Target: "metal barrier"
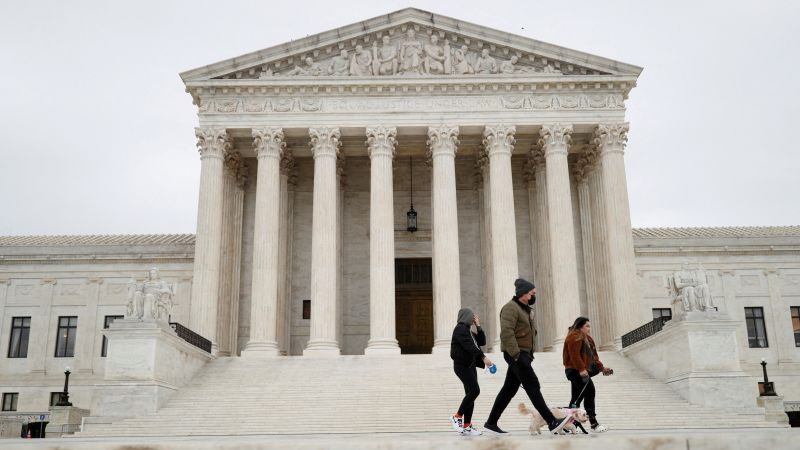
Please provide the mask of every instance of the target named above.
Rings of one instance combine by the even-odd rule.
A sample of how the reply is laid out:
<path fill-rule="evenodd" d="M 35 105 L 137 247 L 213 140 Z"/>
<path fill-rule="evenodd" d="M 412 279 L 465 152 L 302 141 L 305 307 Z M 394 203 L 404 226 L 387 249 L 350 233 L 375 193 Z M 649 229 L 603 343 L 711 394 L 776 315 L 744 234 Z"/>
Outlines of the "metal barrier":
<path fill-rule="evenodd" d="M 176 322 L 170 322 L 169 325 L 175 331 L 178 336 L 190 344 L 210 354 L 212 349 L 211 341 L 196 333 L 190 329 Z"/>
<path fill-rule="evenodd" d="M 622 336 L 622 347 L 624 348 L 649 337 L 660 331 L 663 327 L 665 323 L 671 319 L 671 317 L 659 317 L 650 322 L 631 331 Z"/>

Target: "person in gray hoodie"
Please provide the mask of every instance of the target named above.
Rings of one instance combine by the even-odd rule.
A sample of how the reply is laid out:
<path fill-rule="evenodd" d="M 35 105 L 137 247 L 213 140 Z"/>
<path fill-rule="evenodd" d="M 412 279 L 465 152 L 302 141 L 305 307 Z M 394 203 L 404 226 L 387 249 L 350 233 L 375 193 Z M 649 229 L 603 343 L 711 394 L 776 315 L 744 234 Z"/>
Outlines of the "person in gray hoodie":
<path fill-rule="evenodd" d="M 489 367 L 493 365 L 492 361 L 484 355 L 480 347 L 486 344 L 486 337 L 480 325 L 478 316 L 469 308 L 462 308 L 458 314 L 458 320 L 452 336 L 450 355 L 454 363 L 454 372 L 464 385 L 465 395 L 457 411 L 450 419 L 452 425 L 455 430 L 464 435 L 475 436 L 483 433 L 471 426 L 474 403 L 480 392 L 477 377 L 477 367 Z M 476 326 L 477 334 L 471 331 L 472 324 Z"/>

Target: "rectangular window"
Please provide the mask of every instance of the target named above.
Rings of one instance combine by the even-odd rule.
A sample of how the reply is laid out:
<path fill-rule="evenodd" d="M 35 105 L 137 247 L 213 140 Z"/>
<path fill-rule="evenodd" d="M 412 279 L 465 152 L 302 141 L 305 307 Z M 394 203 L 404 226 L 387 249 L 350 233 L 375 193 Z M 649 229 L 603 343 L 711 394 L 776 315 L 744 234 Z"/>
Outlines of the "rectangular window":
<path fill-rule="evenodd" d="M 2 411 L 17 411 L 18 393 L 4 393 L 2 400 Z"/>
<path fill-rule="evenodd" d="M 790 308 L 791 312 L 794 337 L 796 347 L 800 347 L 800 306 L 795 306 Z"/>
<path fill-rule="evenodd" d="M 305 321 L 306 320 L 310 319 L 311 309 L 311 300 L 303 300 L 302 305 L 302 317 Z"/>
<path fill-rule="evenodd" d="M 49 406 L 56 406 L 58 403 L 62 394 L 62 392 L 51 392 L 50 397 L 50 401 Z"/>
<path fill-rule="evenodd" d="M 652 310 L 653 318 L 656 319 L 664 317 L 667 319 L 665 320 L 671 320 L 672 316 L 672 312 L 670 308 L 653 308 Z"/>
<path fill-rule="evenodd" d="M 73 357 L 77 331 L 77 322 L 78 318 L 75 316 L 61 316 L 59 319 L 56 346 L 55 357 Z"/>
<path fill-rule="evenodd" d="M 112 316 L 105 316 L 104 325 L 103 329 L 108 329 L 109 327 L 115 320 L 124 318 L 120 315 L 114 315 Z M 102 338 L 101 357 L 107 357 L 107 337 L 103 334 Z"/>
<path fill-rule="evenodd" d="M 767 348 L 768 346 L 764 316 L 762 307 L 745 307 L 745 317 L 748 336 L 749 348 Z"/>
<path fill-rule="evenodd" d="M 8 354 L 8 358 L 26 358 L 27 354 L 30 330 L 31 317 L 13 317 Z"/>

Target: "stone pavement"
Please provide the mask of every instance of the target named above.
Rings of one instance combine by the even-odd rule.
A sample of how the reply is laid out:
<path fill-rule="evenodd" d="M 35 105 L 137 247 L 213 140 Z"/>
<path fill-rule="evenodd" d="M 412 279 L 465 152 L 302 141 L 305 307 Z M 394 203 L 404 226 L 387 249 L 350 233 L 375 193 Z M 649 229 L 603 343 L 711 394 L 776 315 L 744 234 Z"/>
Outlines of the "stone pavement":
<path fill-rule="evenodd" d="M 660 450 L 740 449 L 744 450 L 765 449 L 776 450 L 800 448 L 800 429 L 747 429 L 725 430 L 703 430 L 611 431 L 599 435 L 559 436 L 546 435 L 534 436 L 519 432 L 501 438 L 492 436 L 464 437 L 453 433 L 381 433 L 359 434 L 291 435 L 210 436 L 122 438 L 68 438 L 39 440 L 9 439 L 0 440 L 0 447 L 4 450 L 31 450 L 36 449 L 69 450 L 158 450 L 162 449 L 195 450 L 211 450 L 234 449 L 250 450 L 271 449 L 387 449 L 443 450 L 450 449 L 469 450 L 557 449 L 562 450 L 612 449 L 617 450 L 639 449 Z"/>

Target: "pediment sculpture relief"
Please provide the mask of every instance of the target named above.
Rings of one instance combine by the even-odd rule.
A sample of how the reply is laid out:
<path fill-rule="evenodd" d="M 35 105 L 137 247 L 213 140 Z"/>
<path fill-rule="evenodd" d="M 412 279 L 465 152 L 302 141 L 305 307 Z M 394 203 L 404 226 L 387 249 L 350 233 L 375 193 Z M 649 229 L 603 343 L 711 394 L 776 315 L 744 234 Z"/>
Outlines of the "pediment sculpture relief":
<path fill-rule="evenodd" d="M 539 73 L 546 74 L 585 74 L 598 72 L 566 63 L 551 61 L 545 58 L 509 49 L 500 52 L 495 46 L 464 38 L 452 36 L 461 45 L 452 45 L 451 40 L 443 38 L 444 34 L 431 31 L 418 34 L 412 26 L 401 33 L 395 33 L 395 38 L 387 34 L 379 34 L 375 40 L 370 37 L 350 41 L 349 50 L 344 43 L 338 43 L 338 54 L 328 47 L 328 53 L 334 56 L 318 57 L 323 51 L 318 50 L 286 59 L 257 66 L 254 76 L 260 78 L 304 76 L 308 77 L 383 76 L 432 75 L 437 76 L 498 74 L 502 75 Z M 565 72 L 556 66 L 563 66 L 569 68 Z M 235 77 L 242 78 L 242 72 L 238 72 Z M 234 77 L 231 73 L 220 78 Z"/>

